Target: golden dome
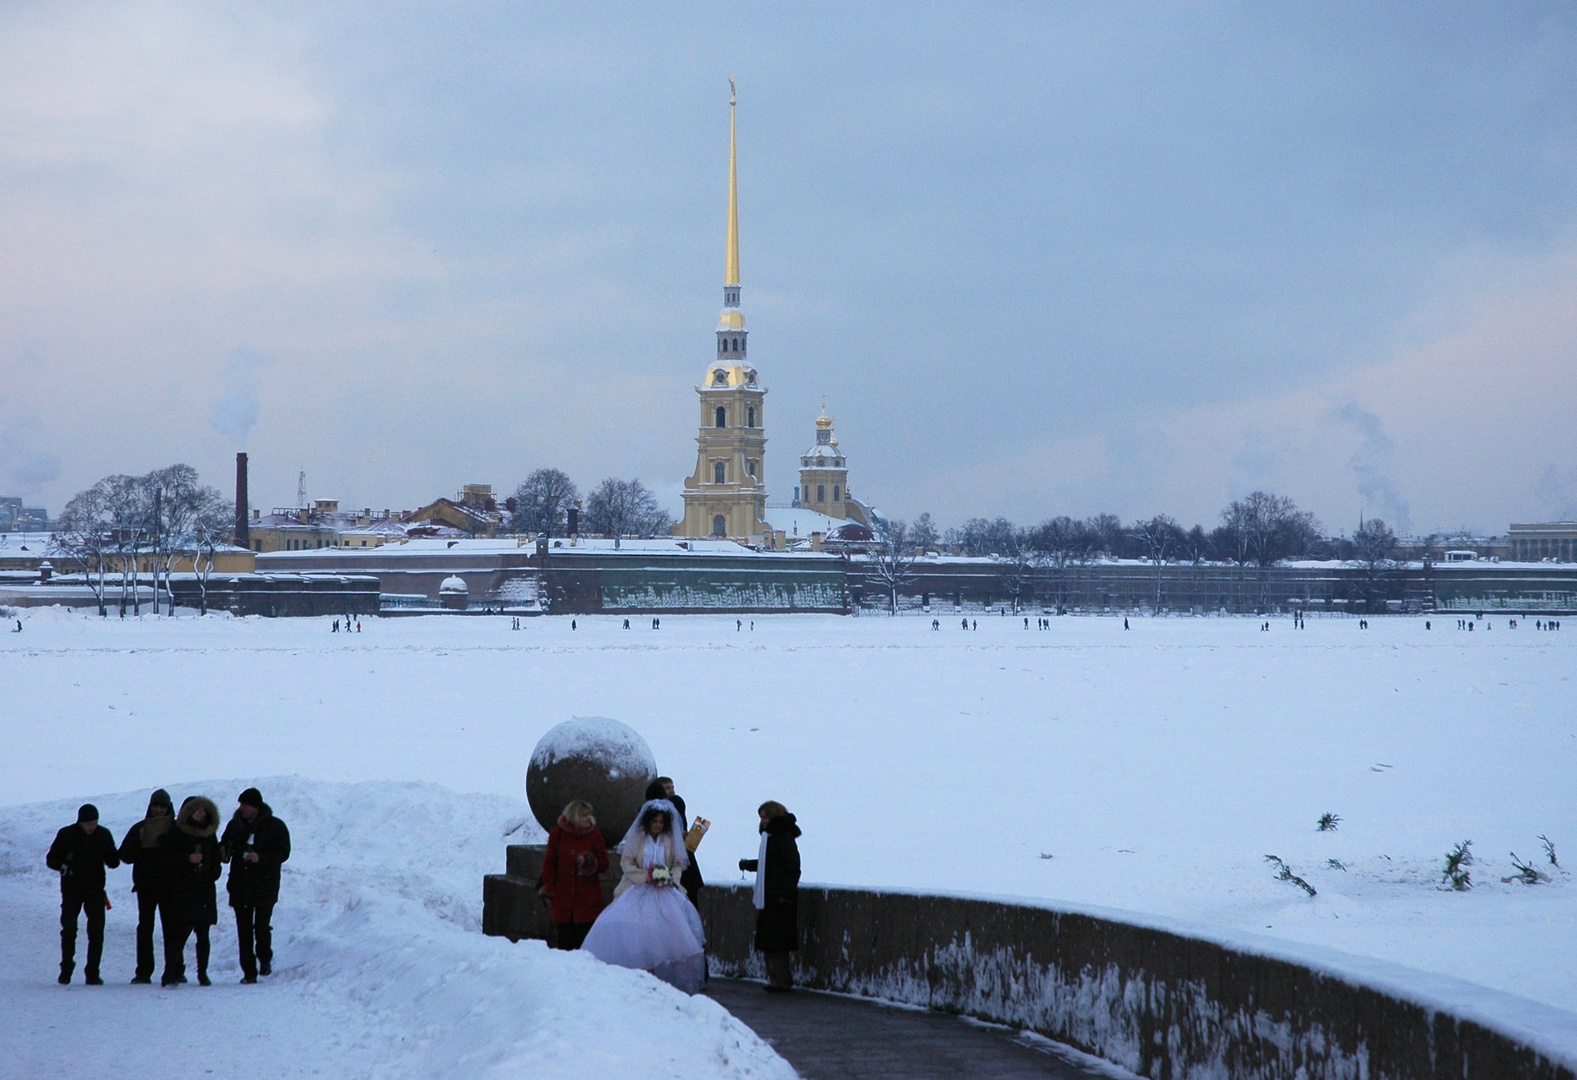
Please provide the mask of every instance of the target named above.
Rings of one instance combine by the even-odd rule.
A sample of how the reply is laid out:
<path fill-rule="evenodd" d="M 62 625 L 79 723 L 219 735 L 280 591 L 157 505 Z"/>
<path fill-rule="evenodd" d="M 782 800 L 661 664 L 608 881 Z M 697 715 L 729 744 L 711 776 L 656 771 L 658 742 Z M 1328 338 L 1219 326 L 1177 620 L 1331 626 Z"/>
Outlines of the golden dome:
<path fill-rule="evenodd" d="M 745 326 L 745 319 L 741 311 L 737 308 L 725 308 L 720 315 L 718 327 L 719 330 L 743 330 Z"/>

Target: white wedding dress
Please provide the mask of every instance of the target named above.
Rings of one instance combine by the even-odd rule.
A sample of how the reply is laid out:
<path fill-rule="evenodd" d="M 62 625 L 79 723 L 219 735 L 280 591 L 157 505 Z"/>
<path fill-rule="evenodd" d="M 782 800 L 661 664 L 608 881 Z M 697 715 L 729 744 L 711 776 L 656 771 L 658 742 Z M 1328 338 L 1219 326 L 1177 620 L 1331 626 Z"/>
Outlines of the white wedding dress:
<path fill-rule="evenodd" d="M 690 995 L 698 992 L 705 980 L 704 933 L 698 913 L 677 883 L 678 869 L 674 869 L 674 884 L 661 886 L 644 883 L 633 885 L 598 916 L 581 948 L 606 963 L 647 971 Z M 626 840 L 642 844 L 642 863 L 647 870 L 666 864 L 666 848 L 661 842 L 644 836 Z"/>

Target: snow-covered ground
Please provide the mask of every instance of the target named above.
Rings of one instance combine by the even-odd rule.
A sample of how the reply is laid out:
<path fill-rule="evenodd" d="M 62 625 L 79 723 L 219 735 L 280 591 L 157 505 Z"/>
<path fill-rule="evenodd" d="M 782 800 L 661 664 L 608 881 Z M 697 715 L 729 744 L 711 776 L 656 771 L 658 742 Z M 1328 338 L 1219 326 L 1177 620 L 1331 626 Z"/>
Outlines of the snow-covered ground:
<path fill-rule="evenodd" d="M 243 780 L 294 774 L 313 779 L 261 784 L 295 830 L 322 842 L 294 868 L 280 912 L 295 939 L 286 956 L 325 956 L 282 984 L 303 1003 L 302 1033 L 333 1010 L 306 1007 L 323 995 L 363 1016 L 390 1008 L 367 1035 L 390 1063 L 406 1052 L 451 1061 L 462 1043 L 502 1056 L 550 1052 L 549 1033 L 593 991 L 635 1009 L 652 989 L 528 947 L 486 941 L 476 931 L 481 873 L 502 869 L 504 822 L 523 815 L 523 772 L 537 738 L 570 715 L 615 716 L 641 731 L 693 810 L 715 822 L 700 856 L 712 879 L 738 879 L 734 861 L 755 854 L 755 805 L 775 797 L 800 815 L 806 880 L 1020 896 L 1124 909 L 1345 951 L 1453 976 L 1577 1013 L 1577 897 L 1570 876 L 1544 862 L 1541 833 L 1577 866 L 1577 631 L 1511 630 L 1503 618 L 1458 632 L 1455 617 L 1374 619 L 1310 618 L 1301 632 L 1286 619 L 1158 619 L 1056 618 L 1047 632 L 994 616 L 963 632 L 956 616 L 888 618 L 772 617 L 664 617 L 660 632 L 609 617 L 539 618 L 512 632 L 509 618 L 366 619 L 362 635 L 331 635 L 328 620 L 127 619 L 34 609 L 20 634 L 0 636 L 0 805 L 64 800 L 0 812 L 0 917 L 28 928 L 0 939 L 0 994 L 53 1008 L 52 891 L 40 847 L 81 797 L 133 791 L 102 810 L 117 836 L 138 817 L 148 789 L 197 790 L 187 777 L 237 777 L 203 789 L 229 808 Z M 113 877 L 109 975 L 129 971 L 130 878 Z M 1473 840 L 1472 890 L 1439 889 L 1445 851 Z M 738 1037 L 699 1002 L 697 1016 L 671 1019 L 710 1026 L 698 1053 Z M 1512 883 L 1511 850 L 1552 873 L 1548 884 Z M 1273 876 L 1264 856 L 1276 854 L 1318 890 L 1316 898 Z M 553 972 L 577 986 L 563 1010 L 554 1011 Z M 423 943 L 404 963 L 391 960 L 403 935 Z M 418 1023 L 430 993 L 452 1011 Z M 1340 815 L 1336 831 L 1315 831 L 1323 812 Z M 361 1054 L 354 1035 L 341 1035 L 338 1053 Z M 363 791 L 374 821 L 355 813 Z"/>
<path fill-rule="evenodd" d="M 240 986 L 233 924 L 225 907 L 213 936 L 213 989 L 198 989 L 188 944 L 189 986 L 173 991 L 127 984 L 134 965 L 135 902 L 127 870 L 112 871 L 102 989 L 80 983 L 86 933 L 79 934 L 77 979 L 67 991 L 57 986 L 58 886 L 39 856 L 59 826 L 74 820 L 79 798 L 0 809 L 0 1077 L 132 1076 L 191 1077 L 629 1077 L 632 1047 L 650 1044 L 644 1076 L 789 1079 L 794 1071 L 743 1025 L 706 997 L 689 998 L 644 974 L 606 967 L 585 954 L 550 952 L 539 942 L 512 943 L 480 934 L 480 876 L 496 870 L 507 830 L 541 836 L 519 797 L 468 795 L 417 782 L 339 783 L 284 777 L 258 780 L 276 812 L 292 829 L 294 847 L 275 920 L 276 973 L 258 986 Z M 117 839 L 144 812 L 146 792 L 93 797 Z M 170 784 L 174 797 L 207 792 L 229 805 L 249 779 Z"/>

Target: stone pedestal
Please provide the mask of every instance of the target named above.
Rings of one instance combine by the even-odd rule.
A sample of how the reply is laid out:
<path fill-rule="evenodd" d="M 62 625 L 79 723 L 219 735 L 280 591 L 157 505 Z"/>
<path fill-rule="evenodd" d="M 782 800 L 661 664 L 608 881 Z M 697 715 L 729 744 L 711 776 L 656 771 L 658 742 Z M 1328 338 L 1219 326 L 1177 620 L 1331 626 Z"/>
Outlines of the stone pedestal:
<path fill-rule="evenodd" d="M 544 940 L 551 946 L 556 943 L 556 932 L 547 903 L 537 890 L 547 845 L 508 845 L 506 852 L 506 874 L 484 876 L 483 932 L 490 935 L 507 937 L 515 941 L 526 939 Z M 609 850 L 610 865 L 602 878 L 604 904 L 612 904 L 614 890 L 622 877 L 617 850 Z"/>

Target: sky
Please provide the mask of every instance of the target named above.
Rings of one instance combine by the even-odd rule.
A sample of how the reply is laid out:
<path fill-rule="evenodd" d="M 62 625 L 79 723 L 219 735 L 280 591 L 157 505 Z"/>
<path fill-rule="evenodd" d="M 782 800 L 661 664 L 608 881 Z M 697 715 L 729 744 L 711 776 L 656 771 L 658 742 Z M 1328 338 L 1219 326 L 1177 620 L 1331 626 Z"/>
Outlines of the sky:
<path fill-rule="evenodd" d="M 1257 488 L 1291 496 L 1335 534 L 1377 514 L 1407 533 L 1577 517 L 1577 10 L 1568 5 L 1199 4 L 751 5 L 10 5 L 0 6 L 0 491 L 52 510 L 102 476 L 188 462 L 228 493 L 236 450 L 250 453 L 253 506 L 293 505 L 300 470 L 309 496 L 358 507 L 410 509 L 475 481 L 507 494 L 535 467 L 560 467 L 587 489 L 606 476 L 640 477 L 677 516 L 682 479 L 695 468 L 695 389 L 712 357 L 723 274 L 729 74 L 738 76 L 743 305 L 766 400 L 768 499 L 787 502 L 824 393 L 859 497 L 893 516 L 931 512 L 944 527 L 972 516 L 1167 515 L 1211 525 L 1226 502 Z"/>

